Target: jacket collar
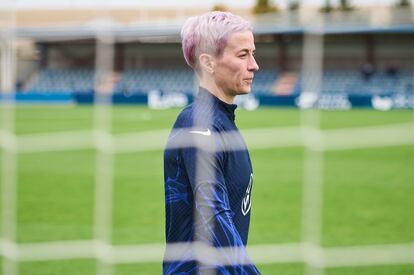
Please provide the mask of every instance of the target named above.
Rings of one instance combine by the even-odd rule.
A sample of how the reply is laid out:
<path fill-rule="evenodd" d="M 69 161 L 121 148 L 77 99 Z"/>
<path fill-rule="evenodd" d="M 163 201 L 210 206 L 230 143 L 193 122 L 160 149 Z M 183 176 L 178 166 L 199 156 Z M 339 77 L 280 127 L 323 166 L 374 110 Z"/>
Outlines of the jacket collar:
<path fill-rule="evenodd" d="M 209 91 L 203 87 L 199 87 L 199 92 L 196 99 L 198 101 L 204 102 L 210 100 L 212 101 L 213 108 L 218 108 L 226 114 L 233 122 L 235 119 L 235 111 L 238 105 L 234 104 L 229 104 L 221 100 L 214 95 Z"/>

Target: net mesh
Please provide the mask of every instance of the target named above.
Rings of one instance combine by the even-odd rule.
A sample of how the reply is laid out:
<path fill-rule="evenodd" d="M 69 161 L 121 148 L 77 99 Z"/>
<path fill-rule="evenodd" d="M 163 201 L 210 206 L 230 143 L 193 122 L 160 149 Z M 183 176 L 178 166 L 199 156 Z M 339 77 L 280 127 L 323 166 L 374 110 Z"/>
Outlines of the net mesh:
<path fill-rule="evenodd" d="M 112 89 L 107 80 L 111 77 L 114 43 L 111 33 L 106 32 L 104 24 L 96 29 L 96 95 L 94 107 L 94 125 L 92 130 L 20 135 L 15 135 L 15 104 L 13 95 L 16 63 L 15 43 L 16 39 L 14 34 L 15 22 L 13 9 L 7 9 L 7 25 L 1 29 L 1 88 L 4 98 L 1 107 L 0 145 L 2 149 L 1 175 L 2 213 L 0 252 L 3 259 L 2 274 L 19 275 L 19 262 L 71 259 L 98 259 L 97 275 L 114 275 L 114 265 L 124 263 L 138 263 L 161 262 L 164 255 L 165 245 L 160 243 L 137 245 L 112 245 L 113 187 L 113 176 L 114 154 L 163 150 L 168 130 L 160 130 L 121 134 L 113 134 L 111 130 L 112 111 L 111 98 Z M 392 264 L 414 264 L 414 243 L 362 246 L 338 247 L 323 247 L 321 243 L 322 233 L 322 216 L 323 204 L 323 186 L 324 152 L 365 148 L 407 145 L 414 145 L 414 122 L 408 123 L 347 129 L 322 130 L 320 126 L 320 115 L 317 109 L 302 112 L 301 125 L 296 127 L 283 127 L 245 130 L 243 134 L 249 142 L 249 149 L 278 148 L 301 146 L 305 149 L 304 159 L 302 237 L 299 243 L 255 245 L 249 245 L 248 252 L 254 263 L 259 264 L 304 262 L 306 266 L 306 275 L 317 275 L 324 274 L 324 269 L 332 267 L 377 265 Z M 72 151 L 78 149 L 93 149 L 97 151 L 94 217 L 94 235 L 92 240 L 76 240 L 52 242 L 26 243 L 18 243 L 16 238 L 17 226 L 17 196 L 16 192 L 18 184 L 17 161 L 20 154 L 39 152 Z M 303 83 L 305 93 L 319 94 L 322 71 L 323 39 L 323 22 L 314 22 L 308 30 L 304 38 L 303 65 L 305 78 Z M 194 249 L 205 253 L 200 256 L 213 255 L 223 252 L 195 242 Z M 179 244 L 173 249 L 182 249 Z"/>

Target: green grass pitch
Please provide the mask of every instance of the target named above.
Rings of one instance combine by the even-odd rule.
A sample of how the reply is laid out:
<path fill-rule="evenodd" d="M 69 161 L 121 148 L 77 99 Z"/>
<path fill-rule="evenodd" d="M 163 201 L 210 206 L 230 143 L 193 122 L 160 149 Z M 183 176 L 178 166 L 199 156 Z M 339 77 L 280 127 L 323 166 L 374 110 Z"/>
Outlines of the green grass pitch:
<path fill-rule="evenodd" d="M 324 153 L 324 179 L 322 245 L 328 247 L 364 245 L 414 243 L 414 146 L 395 146 L 391 147 L 332 151 Z M 88 240 L 93 238 L 93 214 L 95 159 L 95 151 L 91 149 L 59 152 L 23 153 L 18 155 L 17 193 L 18 197 L 17 207 L 18 213 L 17 238 L 20 243 L 66 240 Z M 255 179 L 249 244 L 297 243 L 301 241 L 301 220 L 303 183 L 304 149 L 300 147 L 267 149 L 251 149 L 250 154 L 253 162 Z M 124 244 L 162 243 L 164 239 L 164 210 L 162 150 L 139 153 L 135 152 L 114 155 L 113 216 L 113 244 Z M 90 129 L 93 125 L 93 109 L 89 106 L 19 106 L 16 110 L 16 131 L 18 135 L 47 132 L 57 132 Z M 123 133 L 170 128 L 179 110 L 150 110 L 146 107 L 128 106 L 115 106 L 113 110 L 112 132 Z M 409 111 L 378 112 L 371 110 L 353 110 L 345 112 L 321 112 L 321 126 L 325 129 L 357 127 L 413 122 L 413 113 Z M 281 127 L 299 125 L 301 114 L 299 110 L 262 108 L 252 112 L 238 110 L 236 116 L 237 123 L 241 131 L 252 128 Z M 84 275 L 95 274 L 97 267 L 94 259 L 88 260 L 28 262 L 18 264 L 21 275 L 71 274 Z M 330 268 L 325 273 L 329 275 L 347 275 L 354 274 L 371 275 L 414 274 L 414 265 L 382 265 L 366 267 Z M 258 265 L 263 274 L 304 275 L 304 263 Z M 116 265 L 116 274 L 161 274 L 161 263 Z M 3 152 L 0 156 L 0 163 L 5 161 Z"/>

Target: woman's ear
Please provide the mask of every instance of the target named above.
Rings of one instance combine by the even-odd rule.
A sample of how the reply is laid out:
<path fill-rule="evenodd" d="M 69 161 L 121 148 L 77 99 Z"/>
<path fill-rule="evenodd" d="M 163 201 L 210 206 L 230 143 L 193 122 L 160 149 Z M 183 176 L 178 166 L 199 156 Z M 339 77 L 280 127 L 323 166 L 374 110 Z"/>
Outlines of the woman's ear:
<path fill-rule="evenodd" d="M 199 62 L 201 70 L 209 74 L 214 74 L 215 62 L 214 57 L 209 54 L 204 53 L 199 55 Z"/>

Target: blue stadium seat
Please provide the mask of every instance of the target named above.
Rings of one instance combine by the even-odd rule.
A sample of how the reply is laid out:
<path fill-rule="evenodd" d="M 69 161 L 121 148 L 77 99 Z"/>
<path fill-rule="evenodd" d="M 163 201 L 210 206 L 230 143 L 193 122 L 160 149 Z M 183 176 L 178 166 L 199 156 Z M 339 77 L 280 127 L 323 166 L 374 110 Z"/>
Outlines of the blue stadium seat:
<path fill-rule="evenodd" d="M 83 92 L 89 92 L 93 90 L 94 82 L 94 74 L 93 70 L 87 69 L 45 69 L 38 74 L 28 85 L 26 89 L 28 91 L 34 92 L 49 93 L 60 93 Z"/>
<path fill-rule="evenodd" d="M 341 95 L 345 94 L 356 95 L 377 95 L 395 93 L 414 93 L 414 71 L 402 71 L 395 75 L 390 75 L 385 72 L 377 72 L 367 81 L 358 70 L 324 70 L 321 85 L 321 93 L 328 95 Z M 134 69 L 126 70 L 121 74 L 119 79 L 115 84 L 115 93 L 139 94 L 145 94 L 153 90 L 157 90 L 163 92 L 179 92 L 188 94 L 192 94 L 196 89 L 196 81 L 194 73 L 191 69 L 183 68 L 152 68 L 148 69 Z M 87 93 L 94 90 L 94 84 L 95 74 L 93 69 L 44 69 L 26 86 L 28 91 L 47 93 L 69 93 L 76 92 Z M 275 85 L 281 76 L 275 68 L 265 68 L 256 72 L 252 87 L 253 93 L 259 95 L 269 95 L 273 94 Z M 298 77 L 291 94 L 299 94 L 303 89 L 303 84 L 304 76 L 302 72 Z"/>

